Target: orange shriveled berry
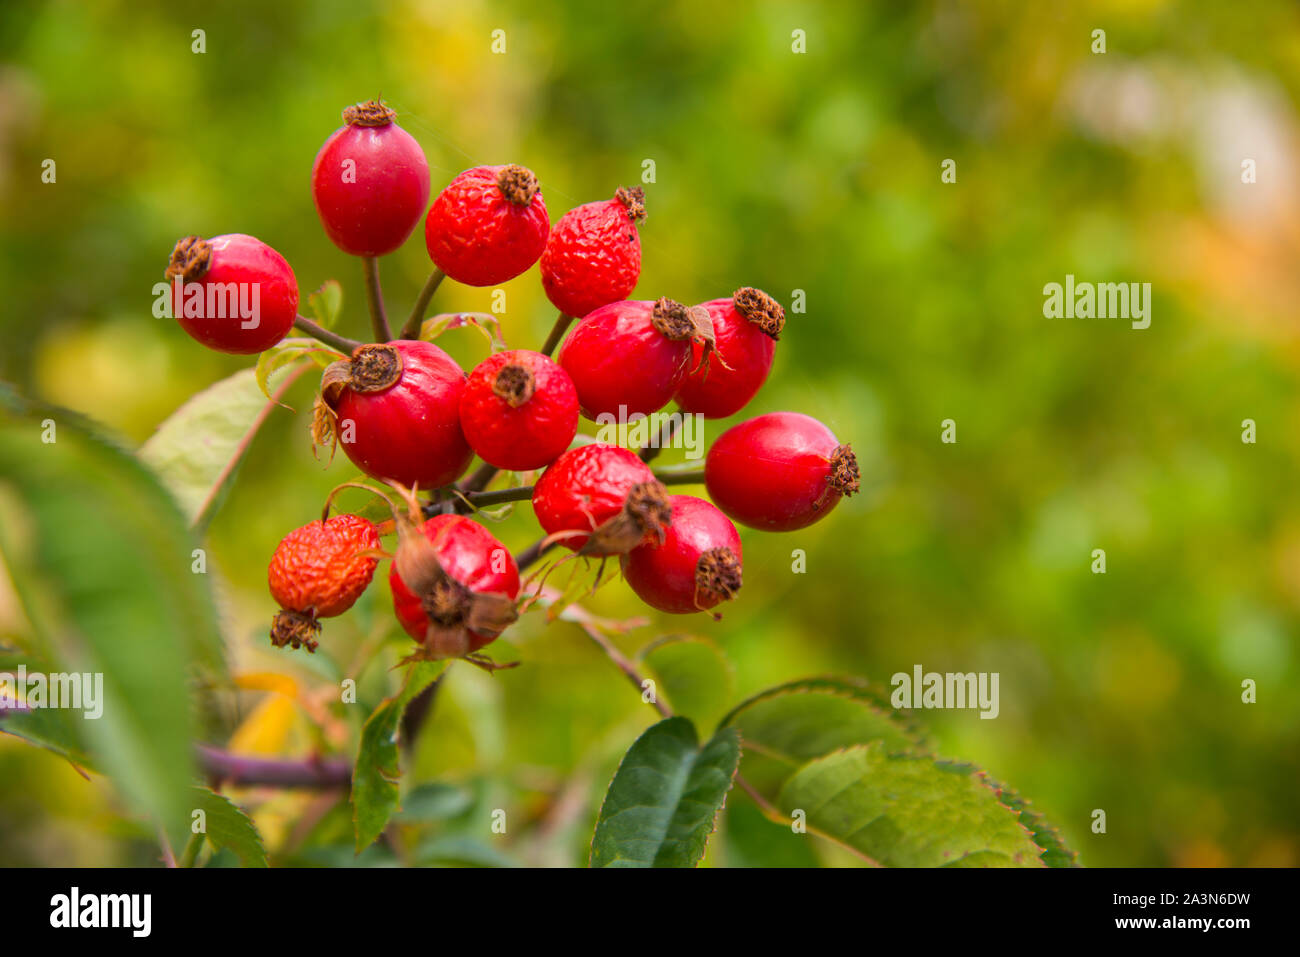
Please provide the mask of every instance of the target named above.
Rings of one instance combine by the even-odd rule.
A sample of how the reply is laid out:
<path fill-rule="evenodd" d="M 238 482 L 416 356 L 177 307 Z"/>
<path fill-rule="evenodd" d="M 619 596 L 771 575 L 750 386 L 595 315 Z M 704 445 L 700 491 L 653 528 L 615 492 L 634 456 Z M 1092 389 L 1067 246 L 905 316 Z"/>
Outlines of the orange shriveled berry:
<path fill-rule="evenodd" d="M 373 523 L 356 515 L 340 514 L 326 520 L 313 522 L 290 533 L 279 544 L 269 566 L 268 578 L 271 595 L 282 606 L 272 623 L 271 640 L 275 646 L 305 647 L 313 652 L 317 645 L 315 638 L 320 629 L 319 619 L 341 615 L 351 607 L 370 584 L 378 562 L 375 552 L 380 548 L 380 538 Z"/>

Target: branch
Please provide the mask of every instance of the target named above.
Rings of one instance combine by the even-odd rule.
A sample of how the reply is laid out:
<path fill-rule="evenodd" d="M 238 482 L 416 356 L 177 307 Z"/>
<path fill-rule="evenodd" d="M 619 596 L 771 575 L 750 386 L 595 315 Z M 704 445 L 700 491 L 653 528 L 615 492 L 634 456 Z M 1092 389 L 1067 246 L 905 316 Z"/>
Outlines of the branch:
<path fill-rule="evenodd" d="M 558 345 L 567 329 L 572 322 L 574 317 L 568 315 L 563 312 L 560 312 L 541 350 L 543 355 L 550 356 Z"/>
<path fill-rule="evenodd" d="M 545 538 L 539 540 L 515 556 L 516 563 L 520 571 L 535 563 L 544 554 L 559 543 L 554 541 L 544 545 Z"/>
<path fill-rule="evenodd" d="M 499 470 L 485 461 L 479 468 L 457 486 L 458 490 L 465 494 L 481 491 L 487 487 L 495 477 Z"/>
<path fill-rule="evenodd" d="M 345 787 L 351 783 L 352 767 L 346 760 L 313 758 L 295 761 L 259 758 L 235 755 L 211 746 L 200 744 L 195 747 L 200 767 L 215 784 L 225 783 L 241 786 L 261 786 L 303 789 Z"/>
<path fill-rule="evenodd" d="M 399 337 L 405 339 L 418 339 L 421 328 L 428 305 L 439 286 L 445 277 L 445 273 L 439 268 L 435 266 L 418 297 L 412 312 L 399 333 Z"/>
<path fill-rule="evenodd" d="M 363 258 L 365 283 L 371 316 L 374 337 L 377 342 L 388 342 L 393 338 L 383 302 L 379 276 L 379 266 L 377 257 L 368 256 Z"/>
<path fill-rule="evenodd" d="M 641 449 L 638 454 L 644 462 L 649 462 L 659 455 L 662 449 L 671 443 L 682 421 L 682 416 L 670 416 L 662 421 L 657 436 Z"/>
<path fill-rule="evenodd" d="M 294 322 L 295 327 L 322 342 L 349 355 L 357 348 L 361 346 L 361 342 L 337 334 L 300 315 Z"/>
<path fill-rule="evenodd" d="M 593 625 L 580 622 L 580 627 L 605 653 L 616 666 L 624 673 L 640 694 L 644 694 L 646 680 L 629 659 L 620 652 L 615 645 Z M 672 717 L 672 711 L 660 701 L 657 693 L 651 702 L 664 718 Z"/>
<path fill-rule="evenodd" d="M 665 469 L 654 472 L 655 478 L 665 485 L 701 484 L 705 481 L 705 469 L 691 469 L 687 470 L 671 469 Z"/>

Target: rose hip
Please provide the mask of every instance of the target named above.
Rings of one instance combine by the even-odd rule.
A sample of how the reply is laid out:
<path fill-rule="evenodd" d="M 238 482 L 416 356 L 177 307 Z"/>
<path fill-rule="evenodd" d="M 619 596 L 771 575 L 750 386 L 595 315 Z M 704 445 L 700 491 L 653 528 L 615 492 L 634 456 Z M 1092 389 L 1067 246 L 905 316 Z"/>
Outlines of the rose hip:
<path fill-rule="evenodd" d="M 425 230 L 427 248 L 433 263 L 452 279 L 473 286 L 488 286 L 504 282 L 526 271 L 538 260 L 545 246 L 549 230 L 549 218 L 536 176 L 522 165 L 480 166 L 461 173 L 437 196 L 427 215 Z"/>
<path fill-rule="evenodd" d="M 548 299 L 563 313 L 580 318 L 600 307 L 627 298 L 636 286 L 640 274 L 641 249 L 636 225 L 645 217 L 644 191 L 639 188 L 620 188 L 613 199 L 585 204 L 568 211 L 553 227 L 540 260 L 542 283 Z"/>
<path fill-rule="evenodd" d="M 165 275 L 173 282 L 172 299 L 173 315 L 190 336 L 212 349 L 231 354 L 255 354 L 270 348 L 284 338 L 296 320 L 299 295 L 296 279 L 290 266 L 278 252 L 254 237 L 242 234 L 225 234 L 207 241 L 195 235 L 184 238 L 174 246 Z"/>
<path fill-rule="evenodd" d="M 620 558 L 624 577 L 637 596 L 656 609 L 673 614 L 683 614 L 707 610 L 735 596 L 742 584 L 742 549 L 738 533 L 731 521 L 709 502 L 687 495 L 670 496 L 671 522 L 661 542 L 641 545 Z"/>
<path fill-rule="evenodd" d="M 771 369 L 776 344 L 785 321 L 784 308 L 765 293 L 750 286 L 737 291 L 732 298 L 714 300 L 704 304 L 711 317 L 716 341 L 716 360 L 707 366 L 702 365 L 702 348 L 693 345 L 693 363 L 697 368 L 686 377 L 675 396 L 683 411 L 702 414 L 708 418 L 723 418 L 739 412 L 753 397 L 765 382 Z"/>
<path fill-rule="evenodd" d="M 445 486 L 463 474 L 474 455 L 460 427 L 459 405 L 467 377 L 455 361 L 436 345 L 420 341 L 401 340 L 383 344 L 370 344 L 357 348 L 350 360 L 337 361 L 324 371 L 313 426 L 313 436 L 317 444 L 341 443 L 348 458 L 370 476 L 428 489 Z"/>
<path fill-rule="evenodd" d="M 577 395 L 569 376 L 557 363 L 540 353 L 524 350 L 513 350 L 494 354 L 479 364 L 471 373 L 460 401 L 460 420 L 465 437 L 478 455 L 496 468 L 524 471 L 547 466 L 567 449 L 576 434 L 579 418 Z"/>
<path fill-rule="evenodd" d="M 653 413 L 669 403 L 690 368 L 693 343 L 700 345 L 705 363 L 713 345 L 712 325 L 707 310 L 700 307 L 689 308 L 663 297 L 657 301 L 621 301 L 601 307 L 583 318 L 564 341 L 557 358 L 574 382 L 584 416 L 594 419 L 602 415 L 619 417 Z"/>
<path fill-rule="evenodd" d="M 430 177 L 426 157 L 416 140 L 394 122 L 395 113 L 376 100 L 346 108 L 343 113 L 345 125 L 331 134 L 318 152 L 311 173 L 313 199 L 327 236 L 343 251 L 352 255 L 374 257 L 393 252 L 405 242 L 426 210 L 430 191 Z"/>
<path fill-rule="evenodd" d="M 544 472 L 535 485 L 532 501 L 537 518 L 545 531 L 566 547 L 589 554 L 614 554 L 636 545 L 647 535 L 655 535 L 666 519 L 663 490 L 650 469 L 635 453 L 617 446 L 594 443 L 566 451 Z"/>
<path fill-rule="evenodd" d="M 712 500 L 732 519 L 754 528 L 775 531 L 790 531 L 808 526 L 827 514 L 842 497 L 859 491 L 859 473 L 856 459 L 849 445 L 841 445 L 827 427 L 811 417 L 793 412 L 774 412 L 745 421 L 722 433 L 708 452 L 705 465 L 705 482 Z"/>

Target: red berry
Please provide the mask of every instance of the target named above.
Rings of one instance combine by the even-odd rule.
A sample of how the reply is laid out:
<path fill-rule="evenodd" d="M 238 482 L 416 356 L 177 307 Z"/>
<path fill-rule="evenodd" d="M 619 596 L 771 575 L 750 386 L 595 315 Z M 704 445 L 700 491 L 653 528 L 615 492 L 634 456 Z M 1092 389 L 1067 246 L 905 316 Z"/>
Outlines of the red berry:
<path fill-rule="evenodd" d="M 397 618 L 409 635 L 423 646 L 423 658 L 463 657 L 494 640 L 515 618 L 512 605 L 520 590 L 519 570 L 508 550 L 483 526 L 463 516 L 439 515 L 427 520 L 414 535 L 400 546 L 389 577 Z"/>
<path fill-rule="evenodd" d="M 734 520 L 754 528 L 775 531 L 790 531 L 808 526 L 827 514 L 844 495 L 852 495 L 859 490 L 858 464 L 849 445 L 840 445 L 829 428 L 809 416 L 791 412 L 774 412 L 745 421 L 724 432 L 715 442 L 706 457 L 705 478 L 710 497 Z"/>
<path fill-rule="evenodd" d="M 311 176 L 313 199 L 328 237 L 344 252 L 359 256 L 380 256 L 394 251 L 405 242 L 425 211 L 430 194 L 430 178 L 426 157 L 416 140 L 392 121 L 396 114 L 376 100 L 344 109 L 345 125 L 329 136 L 315 158 Z"/>
<path fill-rule="evenodd" d="M 687 375 L 675 398 L 684 411 L 701 414 L 709 418 L 722 418 L 735 414 L 749 402 L 766 380 L 773 361 L 775 345 L 785 321 L 784 308 L 767 294 L 750 286 L 738 290 L 732 298 L 714 300 L 704 304 L 711 317 L 716 341 L 716 355 L 712 364 L 702 365 L 703 349 L 694 345 L 693 363 L 699 368 Z"/>
<path fill-rule="evenodd" d="M 369 344 L 358 348 L 350 360 L 337 361 L 324 371 L 313 426 L 313 436 L 317 444 L 341 443 L 349 459 L 370 476 L 428 489 L 445 486 L 463 474 L 474 455 L 460 428 L 459 407 L 466 376 L 454 360 L 437 346 L 423 341 L 399 340 L 384 344 Z"/>
<path fill-rule="evenodd" d="M 593 443 L 566 451 L 545 471 L 535 484 L 532 502 L 539 522 L 549 535 L 575 531 L 582 533 L 559 538 L 560 543 L 575 551 L 588 549 L 587 554 L 613 554 L 639 543 L 645 534 L 653 534 L 667 517 L 662 510 L 662 487 L 647 464 L 631 451 L 612 445 Z M 604 529 L 599 536 L 584 534 Z"/>
<path fill-rule="evenodd" d="M 711 504 L 694 496 L 674 495 L 670 497 L 672 521 L 661 543 L 644 544 L 624 555 L 621 560 L 624 577 L 638 597 L 656 609 L 670 614 L 682 614 L 706 610 L 734 597 L 742 584 L 742 548 L 737 530 L 730 520 Z"/>
<path fill-rule="evenodd" d="M 381 543 L 375 525 L 356 515 L 340 514 L 326 520 L 313 522 L 290 533 L 280 542 L 269 565 L 268 578 L 270 593 L 282 608 L 273 621 L 271 639 L 276 648 L 288 644 L 295 648 L 305 645 L 310 652 L 316 648 L 315 634 L 321 629 L 317 619 L 339 616 L 350 608 L 370 584 L 379 559 L 366 553 L 379 549 Z"/>
<path fill-rule="evenodd" d="M 585 204 L 570 210 L 554 225 L 541 257 L 540 267 L 544 289 L 552 304 L 569 316 L 582 317 L 601 306 L 626 299 L 637 285 L 641 264 L 641 250 L 636 224 L 645 217 L 644 191 L 639 187 L 632 189 L 620 188 L 613 199 Z"/>
<path fill-rule="evenodd" d="M 471 372 L 460 402 L 460 420 L 465 437 L 478 455 L 496 468 L 524 471 L 547 466 L 567 449 L 576 434 L 579 418 L 577 395 L 569 375 L 556 363 L 541 353 L 524 350 L 514 350 L 494 354 L 483 361 Z"/>
<path fill-rule="evenodd" d="M 452 279 L 474 287 L 499 284 L 524 272 L 536 262 L 545 246 L 549 230 L 549 218 L 536 176 L 522 165 L 480 166 L 461 173 L 438 195 L 428 213 L 425 226 L 427 249 L 435 265 Z"/>
<path fill-rule="evenodd" d="M 621 418 L 658 411 L 671 400 L 690 368 L 692 343 L 699 343 L 705 356 L 712 349 L 713 333 L 707 311 L 700 307 L 689 308 L 663 297 L 657 301 L 623 301 L 600 307 L 580 321 L 563 343 L 557 359 L 571 377 L 576 387 L 583 414 L 593 419 L 603 415 Z"/>
<path fill-rule="evenodd" d="M 209 348 L 232 354 L 257 354 L 275 345 L 288 333 L 297 317 L 298 289 L 293 270 L 279 253 L 256 238 L 242 234 L 225 234 L 206 241 L 193 235 L 179 241 L 173 249 L 165 275 L 173 281 L 172 302 L 174 316 L 189 335 Z"/>

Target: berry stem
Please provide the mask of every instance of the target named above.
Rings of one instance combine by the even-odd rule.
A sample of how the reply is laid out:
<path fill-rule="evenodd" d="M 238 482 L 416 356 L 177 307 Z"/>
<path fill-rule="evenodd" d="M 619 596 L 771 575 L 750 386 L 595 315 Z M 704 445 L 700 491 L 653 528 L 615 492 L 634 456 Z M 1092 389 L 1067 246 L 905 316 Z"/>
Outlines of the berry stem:
<path fill-rule="evenodd" d="M 705 479 L 704 469 L 663 469 L 654 472 L 655 477 L 665 485 L 702 484 Z"/>
<path fill-rule="evenodd" d="M 461 483 L 457 487 L 460 492 L 467 494 L 480 491 L 486 488 L 496 476 L 498 469 L 485 461 L 480 467 Z"/>
<path fill-rule="evenodd" d="M 205 838 L 205 832 L 192 834 L 176 866 L 180 868 L 193 868 L 202 849 Z"/>
<path fill-rule="evenodd" d="M 371 256 L 363 257 L 365 282 L 372 322 L 373 335 L 376 342 L 385 343 L 391 340 L 392 336 L 383 301 L 380 283 L 378 258 Z"/>
<path fill-rule="evenodd" d="M 402 328 L 399 337 L 405 339 L 418 339 L 421 327 L 430 301 L 445 277 L 445 273 L 439 268 L 435 266 L 420 293 L 410 316 Z"/>
<path fill-rule="evenodd" d="M 671 443 L 677 431 L 681 424 L 682 416 L 675 416 L 666 417 L 661 424 L 656 438 L 639 450 L 639 457 L 645 462 L 649 462 L 659 455 L 662 449 Z"/>
<path fill-rule="evenodd" d="M 646 687 L 646 680 L 627 657 L 623 655 L 597 627 L 588 623 L 581 623 L 582 630 L 603 650 L 606 655 L 627 677 L 637 690 L 638 695 L 643 695 Z M 655 695 L 651 702 L 664 718 L 672 717 L 672 711 Z"/>
<path fill-rule="evenodd" d="M 243 786 L 252 785 L 286 788 L 326 788 L 347 786 L 351 780 L 351 764 L 345 760 L 335 759 L 327 760 L 318 758 L 295 761 L 267 759 L 235 755 L 211 746 L 200 744 L 196 746 L 199 765 L 209 780 Z"/>
<path fill-rule="evenodd" d="M 364 343 L 337 334 L 302 316 L 298 316 L 294 323 L 295 328 L 342 352 L 347 356 Z"/>
<path fill-rule="evenodd" d="M 545 553 L 557 545 L 559 541 L 552 541 L 547 543 L 544 537 L 515 556 L 516 565 L 521 571 L 536 562 Z"/>
<path fill-rule="evenodd" d="M 464 495 L 473 505 L 478 507 L 531 499 L 534 491 L 534 486 L 522 486 L 494 491 L 471 492 Z"/>
<path fill-rule="evenodd" d="M 574 317 L 561 311 L 558 316 L 541 350 L 542 355 L 551 356 L 563 337 Z"/>

